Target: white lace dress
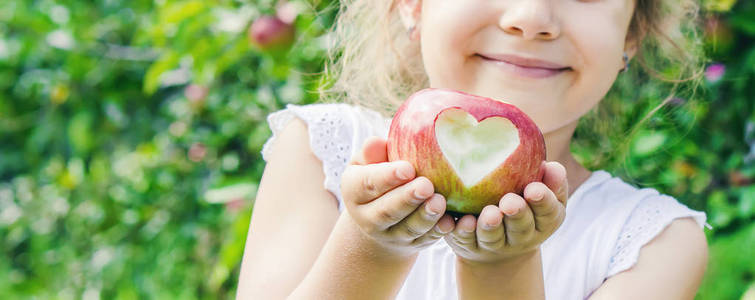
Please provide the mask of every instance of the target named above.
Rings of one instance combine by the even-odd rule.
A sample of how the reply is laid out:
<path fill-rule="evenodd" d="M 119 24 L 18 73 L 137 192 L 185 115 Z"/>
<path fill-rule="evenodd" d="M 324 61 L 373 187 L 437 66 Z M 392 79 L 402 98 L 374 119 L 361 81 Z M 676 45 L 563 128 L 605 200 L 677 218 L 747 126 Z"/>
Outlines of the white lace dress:
<path fill-rule="evenodd" d="M 566 219 L 560 227 L 541 247 L 546 299 L 585 299 L 608 278 L 633 266 L 638 259 L 640 248 L 650 241 L 676 218 L 692 217 L 701 227 L 707 225 L 705 213 L 690 209 L 673 198 L 648 188 L 639 189 L 628 184 L 604 171 L 600 170 L 594 172 L 570 197 L 566 211 Z M 267 157 L 270 143 L 291 119 L 298 117 L 307 124 L 312 150 L 323 163 L 325 178 L 324 187 L 334 195 L 338 202 L 339 211 L 343 208 L 340 190 L 340 175 L 353 153 L 361 148 L 362 144 L 367 137 L 374 136 L 386 137 L 390 121 L 373 111 L 345 104 L 313 104 L 304 106 L 288 105 L 286 109 L 270 114 L 267 120 L 274 134 L 264 146 L 262 151 L 263 159 Z M 421 252 L 396 299 L 457 299 L 454 253 L 443 239 Z"/>

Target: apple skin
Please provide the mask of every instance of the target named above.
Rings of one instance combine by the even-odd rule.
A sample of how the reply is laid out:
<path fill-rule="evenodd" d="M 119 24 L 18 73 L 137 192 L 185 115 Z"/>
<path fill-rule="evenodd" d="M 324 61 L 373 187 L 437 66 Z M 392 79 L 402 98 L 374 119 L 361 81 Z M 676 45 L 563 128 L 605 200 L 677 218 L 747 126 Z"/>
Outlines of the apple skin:
<path fill-rule="evenodd" d="M 530 183 L 541 179 L 543 174 L 542 163 L 546 157 L 544 138 L 537 126 L 526 114 L 513 105 L 487 98 L 447 89 L 424 89 L 412 95 L 398 110 L 391 122 L 387 144 L 389 161 L 406 160 L 414 166 L 417 176 L 424 176 L 434 184 L 435 191 L 443 195 L 447 202 L 447 211 L 463 214 L 479 214 L 486 205 L 498 205 L 502 196 L 510 192 L 521 195 L 525 186 Z M 436 138 L 435 124 L 442 111 L 452 108 L 462 109 L 480 122 L 489 117 L 505 117 L 518 129 L 520 143 L 506 160 L 473 186 L 465 187 L 461 180 L 445 157 Z"/>
<path fill-rule="evenodd" d="M 265 51 L 285 51 L 293 44 L 295 33 L 293 25 L 285 22 L 276 16 L 264 15 L 255 20 L 250 27 L 248 33 L 249 40 L 256 46 Z"/>

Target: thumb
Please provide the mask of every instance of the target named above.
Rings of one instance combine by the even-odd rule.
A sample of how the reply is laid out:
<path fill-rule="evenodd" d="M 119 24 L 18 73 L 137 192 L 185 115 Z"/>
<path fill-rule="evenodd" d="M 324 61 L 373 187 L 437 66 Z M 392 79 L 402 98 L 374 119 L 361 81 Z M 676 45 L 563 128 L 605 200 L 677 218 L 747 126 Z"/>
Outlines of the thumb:
<path fill-rule="evenodd" d="M 356 164 L 360 165 L 369 164 L 379 163 L 388 161 L 387 152 L 387 141 L 382 138 L 373 136 L 366 139 L 363 145 L 361 150 L 357 152 L 352 160 L 352 164 Z"/>

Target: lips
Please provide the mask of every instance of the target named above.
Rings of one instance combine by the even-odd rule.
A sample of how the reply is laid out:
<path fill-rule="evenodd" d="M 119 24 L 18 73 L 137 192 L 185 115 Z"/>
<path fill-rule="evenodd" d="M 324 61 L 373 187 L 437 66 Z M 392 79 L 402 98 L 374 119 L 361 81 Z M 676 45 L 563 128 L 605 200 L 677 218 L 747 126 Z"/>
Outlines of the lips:
<path fill-rule="evenodd" d="M 553 62 L 537 59 L 520 57 L 520 56 L 500 54 L 478 54 L 476 55 L 485 61 L 494 65 L 508 72 L 521 76 L 533 78 L 544 78 L 554 76 L 567 71 L 571 70 L 571 67 Z"/>

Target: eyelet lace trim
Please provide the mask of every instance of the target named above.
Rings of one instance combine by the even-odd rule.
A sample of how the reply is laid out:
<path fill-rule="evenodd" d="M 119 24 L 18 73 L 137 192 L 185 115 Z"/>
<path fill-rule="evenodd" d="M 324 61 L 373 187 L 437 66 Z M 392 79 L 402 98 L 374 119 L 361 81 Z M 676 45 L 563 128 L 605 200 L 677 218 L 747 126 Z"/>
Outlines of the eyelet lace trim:
<path fill-rule="evenodd" d="M 632 212 L 619 237 L 614 251 L 609 263 L 607 278 L 632 267 L 638 261 L 640 249 L 654 238 L 674 220 L 678 218 L 693 217 L 700 226 L 707 226 L 705 213 L 692 210 L 680 203 L 675 199 L 669 196 L 663 195 L 657 195 L 641 200 Z"/>
<path fill-rule="evenodd" d="M 353 154 L 366 138 L 374 135 L 387 136 L 387 121 L 376 112 L 344 104 L 312 104 L 304 106 L 289 104 L 286 109 L 270 114 L 267 119 L 269 125 L 272 131 L 272 135 L 264 145 L 261 152 L 266 161 L 270 151 L 270 146 L 282 129 L 296 116 L 307 124 L 311 148 L 316 157 L 322 161 L 325 176 L 324 187 L 337 198 L 339 212 L 343 202 L 340 190 L 341 175 Z"/>

